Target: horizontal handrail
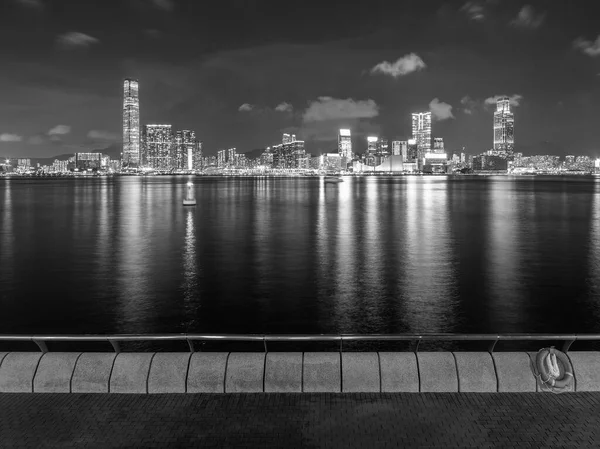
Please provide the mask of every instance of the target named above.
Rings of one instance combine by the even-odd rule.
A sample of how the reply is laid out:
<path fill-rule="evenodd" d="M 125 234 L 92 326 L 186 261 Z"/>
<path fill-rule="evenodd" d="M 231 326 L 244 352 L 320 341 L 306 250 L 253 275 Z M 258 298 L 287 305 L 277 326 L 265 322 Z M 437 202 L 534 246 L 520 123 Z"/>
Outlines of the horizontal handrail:
<path fill-rule="evenodd" d="M 417 353 L 420 341 L 491 341 L 488 351 L 492 353 L 498 341 L 555 340 L 565 340 L 563 351 L 567 351 L 574 342 L 578 340 L 591 341 L 596 340 L 600 341 L 600 334 L 517 334 L 465 334 L 443 333 L 399 334 L 274 334 L 269 335 L 255 334 L 208 334 L 183 333 L 179 334 L 120 334 L 98 335 L 89 334 L 75 335 L 0 335 L 0 341 L 30 341 L 36 343 L 43 352 L 48 352 L 46 342 L 89 341 L 99 342 L 103 341 L 111 343 L 116 353 L 120 351 L 119 342 L 136 341 L 187 341 L 191 352 L 195 351 L 194 342 L 199 341 L 262 341 L 267 352 L 267 342 L 318 341 L 338 341 L 342 352 L 344 341 L 417 341 L 416 351 Z"/>

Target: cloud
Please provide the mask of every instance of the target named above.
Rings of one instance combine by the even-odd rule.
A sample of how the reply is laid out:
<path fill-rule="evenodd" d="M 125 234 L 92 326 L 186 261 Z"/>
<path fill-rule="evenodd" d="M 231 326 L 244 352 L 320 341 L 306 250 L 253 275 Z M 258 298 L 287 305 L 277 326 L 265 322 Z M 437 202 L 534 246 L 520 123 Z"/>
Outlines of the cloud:
<path fill-rule="evenodd" d="M 356 101 L 350 98 L 346 99 L 336 99 L 331 97 L 323 96 L 310 103 L 303 115 L 304 122 L 346 119 L 371 118 L 379 115 L 379 109 L 376 103 L 370 99 L 362 101 Z"/>
<path fill-rule="evenodd" d="M 460 102 L 464 106 L 463 111 L 466 114 L 471 115 L 478 105 L 477 101 L 476 101 L 472 99 L 467 95 L 462 98 Z"/>
<path fill-rule="evenodd" d="M 441 121 L 448 119 L 453 118 L 452 109 L 453 107 L 449 104 L 444 102 L 440 102 L 438 98 L 434 98 L 429 104 L 430 111 L 432 112 L 432 116 L 434 120 Z"/>
<path fill-rule="evenodd" d="M 480 2 L 474 1 L 468 1 L 459 9 L 462 11 L 468 16 L 470 20 L 477 21 L 482 21 L 486 18 L 485 14 L 485 10 L 484 6 Z"/>
<path fill-rule="evenodd" d="M 58 125 L 53 128 L 49 130 L 47 134 L 50 136 L 63 135 L 70 133 L 71 129 L 71 127 L 67 125 Z"/>
<path fill-rule="evenodd" d="M 518 94 L 513 94 L 515 95 L 496 95 L 492 97 L 490 97 L 484 100 L 484 104 L 487 106 L 495 106 L 498 99 L 504 97 L 509 97 L 510 103 L 510 105 L 516 107 L 520 106 L 520 103 L 523 98 L 523 96 Z"/>
<path fill-rule="evenodd" d="M 15 134 L 6 133 L 2 133 L 1 135 L 0 133 L 0 142 L 19 142 L 23 140 L 22 136 Z"/>
<path fill-rule="evenodd" d="M 581 37 L 575 40 L 573 44 L 574 48 L 580 50 L 585 54 L 593 57 L 600 56 L 600 34 L 595 41 L 586 40 Z"/>
<path fill-rule="evenodd" d="M 293 107 L 290 103 L 284 102 L 282 102 L 275 107 L 275 111 L 282 112 L 292 112 L 293 108 Z"/>
<path fill-rule="evenodd" d="M 524 28 L 530 28 L 534 29 L 540 27 L 544 21 L 545 17 L 545 13 L 536 13 L 533 7 L 529 5 L 524 5 L 518 13 L 517 17 L 510 22 L 510 25 L 517 27 Z"/>
<path fill-rule="evenodd" d="M 253 110 L 254 108 L 254 106 L 249 104 L 250 103 L 245 103 L 240 106 L 239 105 L 238 111 L 243 112 L 248 112 Z"/>
<path fill-rule="evenodd" d="M 86 34 L 78 32 L 69 32 L 61 35 L 57 37 L 56 41 L 59 46 L 67 48 L 85 48 L 100 41 L 96 38 Z"/>
<path fill-rule="evenodd" d="M 426 65 L 418 55 L 414 53 L 410 53 L 400 58 L 393 63 L 386 61 L 384 61 L 378 64 L 371 69 L 371 74 L 379 73 L 391 76 L 395 78 L 406 75 L 410 73 L 424 69 Z"/>
<path fill-rule="evenodd" d="M 117 140 L 121 137 L 115 133 L 109 132 L 110 131 L 96 130 L 90 130 L 87 135 L 88 138 L 92 140 L 107 141 L 115 141 Z"/>
<path fill-rule="evenodd" d="M 15 0 L 16 2 L 17 3 L 21 5 L 29 8 L 38 9 L 43 9 L 44 5 L 42 1 L 43 0 Z"/>

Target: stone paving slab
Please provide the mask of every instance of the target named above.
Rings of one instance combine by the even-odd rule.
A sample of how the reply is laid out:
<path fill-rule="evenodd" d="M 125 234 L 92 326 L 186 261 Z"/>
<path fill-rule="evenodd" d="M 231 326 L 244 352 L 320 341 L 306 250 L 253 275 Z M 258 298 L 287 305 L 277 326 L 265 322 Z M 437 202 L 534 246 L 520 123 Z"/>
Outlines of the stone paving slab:
<path fill-rule="evenodd" d="M 562 447 L 597 448 L 600 440 L 600 393 L 580 392 L 561 395 L 534 393 L 380 393 L 224 394 L 56 394 L 8 393 L 0 394 L 0 447 L 73 448 L 174 447 L 259 448 L 395 448 L 402 447 L 543 448 Z"/>

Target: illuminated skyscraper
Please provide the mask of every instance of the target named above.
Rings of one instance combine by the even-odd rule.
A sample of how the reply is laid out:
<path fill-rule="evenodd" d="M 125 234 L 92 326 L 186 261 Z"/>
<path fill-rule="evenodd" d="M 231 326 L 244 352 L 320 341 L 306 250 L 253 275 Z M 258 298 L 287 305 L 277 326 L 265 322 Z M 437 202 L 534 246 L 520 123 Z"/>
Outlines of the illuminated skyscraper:
<path fill-rule="evenodd" d="M 282 144 L 287 144 L 291 142 L 292 141 L 291 136 L 290 134 L 286 133 L 284 133 L 282 139 Z"/>
<path fill-rule="evenodd" d="M 431 151 L 431 112 L 426 112 L 422 113 L 412 113 L 412 136 L 416 141 L 419 158 L 423 157 L 427 153 Z"/>
<path fill-rule="evenodd" d="M 373 154 L 377 151 L 377 147 L 378 137 L 372 136 L 368 136 L 367 139 L 368 146 L 367 149 L 367 153 L 372 154 Z"/>
<path fill-rule="evenodd" d="M 200 156 L 197 153 L 197 144 L 195 132 L 190 130 L 182 130 L 175 133 L 175 147 L 174 156 L 172 162 L 174 168 L 181 170 L 191 170 L 195 169 L 194 160 Z"/>
<path fill-rule="evenodd" d="M 408 142 L 406 141 L 392 141 L 392 155 L 401 156 L 403 157 L 403 160 L 407 160 L 408 154 Z"/>
<path fill-rule="evenodd" d="M 124 83 L 123 112 L 123 142 L 122 161 L 124 166 L 137 165 L 140 161 L 140 125 L 138 80 L 126 79 Z"/>
<path fill-rule="evenodd" d="M 433 139 L 434 144 L 433 147 L 433 152 L 436 153 L 444 153 L 444 145 L 443 138 L 442 138 L 437 137 Z"/>
<path fill-rule="evenodd" d="M 353 157 L 352 148 L 351 133 L 350 129 L 340 129 L 338 137 L 338 151 L 341 158 L 345 158 L 346 163 L 350 162 Z"/>
<path fill-rule="evenodd" d="M 148 124 L 144 126 L 144 138 L 147 166 L 156 170 L 167 170 L 171 169 L 173 165 L 172 161 L 175 145 L 171 125 Z"/>
<path fill-rule="evenodd" d="M 196 146 L 194 150 L 194 155 L 192 159 L 193 169 L 196 170 L 201 170 L 204 168 L 203 159 L 204 161 L 203 154 L 203 142 L 201 141 L 197 141 Z"/>
<path fill-rule="evenodd" d="M 510 109 L 510 101 L 508 97 L 502 97 L 497 100 L 497 109 L 494 113 L 494 150 L 500 152 L 509 157 L 514 157 L 514 116 Z"/>

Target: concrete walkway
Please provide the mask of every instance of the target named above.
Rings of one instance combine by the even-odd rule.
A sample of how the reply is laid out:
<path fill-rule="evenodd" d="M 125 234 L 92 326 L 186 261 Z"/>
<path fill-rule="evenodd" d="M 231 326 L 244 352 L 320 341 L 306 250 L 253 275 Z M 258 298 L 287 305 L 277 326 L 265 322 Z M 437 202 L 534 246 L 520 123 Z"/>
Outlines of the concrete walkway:
<path fill-rule="evenodd" d="M 487 393 L 307 394 L 159 394 L 155 395 L 115 394 L 7 394 L 0 394 L 0 447 L 69 448 L 73 447 L 110 448 L 138 447 L 293 448 L 350 448 L 445 447 L 578 447 L 600 447 L 600 393 L 573 393 L 558 395 L 547 393 Z"/>

